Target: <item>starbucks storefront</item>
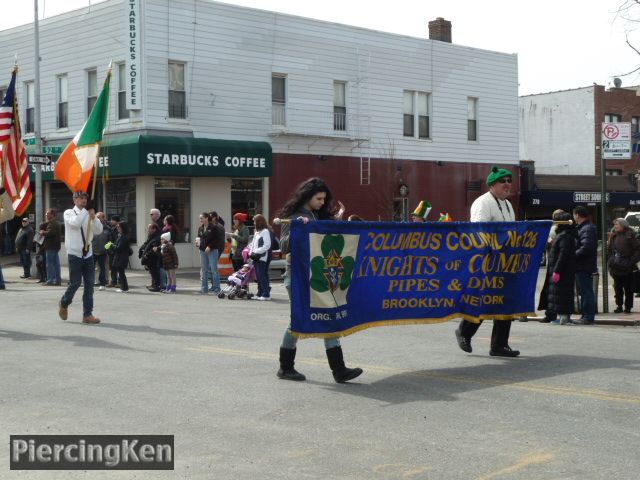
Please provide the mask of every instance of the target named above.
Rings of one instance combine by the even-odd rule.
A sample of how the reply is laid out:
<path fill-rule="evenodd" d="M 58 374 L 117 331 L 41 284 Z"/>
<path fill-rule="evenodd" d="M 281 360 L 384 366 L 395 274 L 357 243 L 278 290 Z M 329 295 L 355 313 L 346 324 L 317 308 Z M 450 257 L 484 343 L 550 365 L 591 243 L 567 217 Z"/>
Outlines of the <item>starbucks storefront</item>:
<path fill-rule="evenodd" d="M 96 175 L 95 199 L 96 209 L 106 212 L 107 220 L 115 213 L 130 224 L 132 242 L 138 245 L 145 241 L 150 208 L 158 208 L 164 216 L 172 214 L 180 231 L 176 247 L 182 268 L 199 266 L 199 255 L 194 246 L 194 235 L 199 225 L 199 213 L 216 211 L 225 221 L 227 231 L 232 227 L 232 214 L 238 211 L 247 212 L 251 217 L 257 213 L 268 213 L 268 179 L 272 172 L 272 155 L 270 143 L 261 142 L 237 141 L 184 137 L 136 135 L 108 139 L 102 144 Z M 72 205 L 69 189 L 63 184 L 53 179 L 54 164 L 43 170 L 45 206 L 62 212 Z M 131 258 L 132 268 L 141 268 L 136 253 Z M 61 260 L 67 257 L 61 251 Z"/>

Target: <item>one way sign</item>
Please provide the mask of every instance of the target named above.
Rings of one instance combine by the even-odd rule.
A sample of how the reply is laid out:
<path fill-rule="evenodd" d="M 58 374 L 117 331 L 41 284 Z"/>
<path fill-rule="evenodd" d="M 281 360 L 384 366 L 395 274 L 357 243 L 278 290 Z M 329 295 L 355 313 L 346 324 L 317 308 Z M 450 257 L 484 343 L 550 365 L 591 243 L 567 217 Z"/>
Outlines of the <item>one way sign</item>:
<path fill-rule="evenodd" d="M 51 163 L 52 159 L 51 155 L 27 155 L 28 163 L 33 164 L 49 165 Z"/>

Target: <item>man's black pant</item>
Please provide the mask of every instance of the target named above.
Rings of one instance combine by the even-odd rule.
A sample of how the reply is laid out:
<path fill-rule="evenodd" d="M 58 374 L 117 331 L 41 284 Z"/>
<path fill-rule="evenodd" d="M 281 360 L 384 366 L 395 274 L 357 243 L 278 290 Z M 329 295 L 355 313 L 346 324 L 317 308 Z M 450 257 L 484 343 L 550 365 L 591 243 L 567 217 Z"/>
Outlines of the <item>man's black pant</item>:
<path fill-rule="evenodd" d="M 508 346 L 508 342 L 512 320 L 494 320 L 491 339 L 491 350 L 496 350 Z M 479 328 L 481 323 L 475 323 L 464 320 L 462 320 L 459 327 L 462 336 L 467 339 L 471 340 Z"/>

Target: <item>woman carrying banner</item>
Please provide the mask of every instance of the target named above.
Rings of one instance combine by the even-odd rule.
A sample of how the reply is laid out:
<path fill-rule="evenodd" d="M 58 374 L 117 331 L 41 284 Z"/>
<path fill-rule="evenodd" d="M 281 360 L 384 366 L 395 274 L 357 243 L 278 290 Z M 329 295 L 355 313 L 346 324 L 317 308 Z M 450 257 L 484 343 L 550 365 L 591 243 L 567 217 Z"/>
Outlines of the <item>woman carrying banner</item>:
<path fill-rule="evenodd" d="M 319 178 L 315 177 L 302 182 L 296 189 L 279 213 L 281 219 L 296 219 L 305 222 L 320 220 L 340 220 L 344 212 L 344 206 L 338 201 L 338 212 L 334 209 L 332 192 L 325 182 Z M 339 340 L 335 338 L 324 339 L 328 362 L 336 382 L 343 383 L 358 377 L 363 371 L 359 368 L 347 368 L 344 363 L 343 354 Z M 279 354 L 280 368 L 277 373 L 278 378 L 290 380 L 301 381 L 305 380 L 305 376 L 295 370 L 294 365 L 296 350 L 297 338 L 292 335 L 289 325 L 285 332 Z M 291 262 L 289 245 L 290 225 L 285 222 L 282 226 L 280 242 L 280 247 L 282 254 L 286 254 L 286 268 L 284 283 L 290 297 L 291 294 Z"/>

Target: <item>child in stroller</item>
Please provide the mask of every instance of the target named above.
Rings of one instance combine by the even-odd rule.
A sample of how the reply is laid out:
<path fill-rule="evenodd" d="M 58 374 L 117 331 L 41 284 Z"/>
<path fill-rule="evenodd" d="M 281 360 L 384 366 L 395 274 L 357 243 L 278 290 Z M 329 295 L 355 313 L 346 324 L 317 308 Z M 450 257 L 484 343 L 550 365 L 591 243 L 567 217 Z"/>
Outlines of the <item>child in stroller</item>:
<path fill-rule="evenodd" d="M 226 295 L 230 301 L 236 298 L 240 298 L 251 299 L 254 295 L 249 290 L 249 282 L 256 279 L 256 275 L 254 269 L 252 259 L 247 259 L 247 262 L 237 271 L 227 278 L 227 285 L 222 289 L 218 295 L 218 298 L 224 299 Z"/>

